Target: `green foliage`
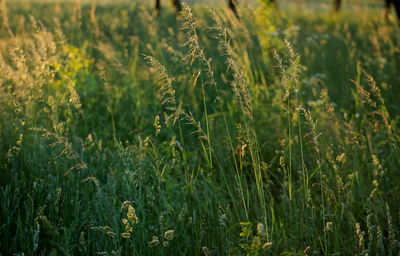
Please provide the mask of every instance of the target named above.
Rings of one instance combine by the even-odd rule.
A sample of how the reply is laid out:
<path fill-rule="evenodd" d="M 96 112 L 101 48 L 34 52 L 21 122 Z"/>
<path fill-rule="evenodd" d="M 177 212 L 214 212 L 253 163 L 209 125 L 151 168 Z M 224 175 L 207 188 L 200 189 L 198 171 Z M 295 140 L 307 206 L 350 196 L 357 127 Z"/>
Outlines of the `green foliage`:
<path fill-rule="evenodd" d="M 338 255 L 397 255 L 400 250 L 400 202 L 399 107 L 399 28 L 390 21 L 381 21 L 378 9 L 344 11 L 342 15 L 332 16 L 315 7 L 302 9 L 280 6 L 279 13 L 267 4 L 240 6 L 240 21 L 224 7 L 211 12 L 203 5 L 195 5 L 194 12 L 186 6 L 180 16 L 167 8 L 156 18 L 149 7 L 140 3 L 100 5 L 60 2 L 51 3 L 1 3 L 0 39 L 0 255 Z"/>
<path fill-rule="evenodd" d="M 267 236 L 264 224 L 260 223 L 257 226 L 257 230 L 253 232 L 253 224 L 250 222 L 241 222 L 240 225 L 242 230 L 240 234 L 241 240 L 240 239 L 239 247 L 235 247 L 230 250 L 230 255 L 262 255 L 262 252 L 269 250 L 272 245 L 272 242 L 266 242 L 266 236 Z"/>

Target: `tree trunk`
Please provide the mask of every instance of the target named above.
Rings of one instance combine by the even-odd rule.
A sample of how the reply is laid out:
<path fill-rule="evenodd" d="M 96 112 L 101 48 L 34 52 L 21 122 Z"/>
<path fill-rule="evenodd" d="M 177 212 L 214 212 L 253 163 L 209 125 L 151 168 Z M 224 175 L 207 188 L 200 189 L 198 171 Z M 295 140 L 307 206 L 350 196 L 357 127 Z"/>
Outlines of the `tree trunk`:
<path fill-rule="evenodd" d="M 155 5 L 154 14 L 158 15 L 160 11 L 161 7 L 161 3 L 159 2 L 162 0 L 156 0 Z"/>
<path fill-rule="evenodd" d="M 179 13 L 182 9 L 182 7 L 180 1 L 181 0 L 172 0 L 172 2 L 174 6 L 175 7 L 177 12 Z"/>
<path fill-rule="evenodd" d="M 229 7 L 235 15 L 237 17 L 238 17 L 237 8 L 237 0 L 229 0 Z"/>
<path fill-rule="evenodd" d="M 394 5 L 397 17 L 400 22 L 400 0 L 392 0 L 393 5 Z"/>
<path fill-rule="evenodd" d="M 388 19 L 391 9 L 392 5 L 394 5 L 395 11 L 398 19 L 400 22 L 400 0 L 385 0 L 385 6 L 384 8 L 383 15 L 386 21 Z"/>
<path fill-rule="evenodd" d="M 342 1 L 343 0 L 334 0 L 334 13 L 338 13 L 341 7 Z"/>

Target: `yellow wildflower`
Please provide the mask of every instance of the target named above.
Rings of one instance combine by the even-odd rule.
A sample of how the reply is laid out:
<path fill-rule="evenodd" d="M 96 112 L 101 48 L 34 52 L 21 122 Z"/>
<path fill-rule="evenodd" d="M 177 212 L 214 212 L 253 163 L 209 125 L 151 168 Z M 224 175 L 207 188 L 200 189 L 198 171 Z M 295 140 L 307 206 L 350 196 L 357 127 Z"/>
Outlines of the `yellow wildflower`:
<path fill-rule="evenodd" d="M 131 235 L 130 237 L 130 233 L 122 233 L 121 236 L 126 239 L 130 239 Z"/>
<path fill-rule="evenodd" d="M 130 205 L 128 207 L 128 211 L 127 215 L 129 222 L 130 220 L 133 224 L 137 224 L 138 222 L 138 220 L 135 209 Z"/>
<path fill-rule="evenodd" d="M 174 236 L 174 230 L 169 230 L 165 232 L 164 236 L 166 240 L 173 240 Z"/>
<path fill-rule="evenodd" d="M 263 246 L 263 250 L 267 250 L 272 246 L 272 242 L 266 242 Z"/>

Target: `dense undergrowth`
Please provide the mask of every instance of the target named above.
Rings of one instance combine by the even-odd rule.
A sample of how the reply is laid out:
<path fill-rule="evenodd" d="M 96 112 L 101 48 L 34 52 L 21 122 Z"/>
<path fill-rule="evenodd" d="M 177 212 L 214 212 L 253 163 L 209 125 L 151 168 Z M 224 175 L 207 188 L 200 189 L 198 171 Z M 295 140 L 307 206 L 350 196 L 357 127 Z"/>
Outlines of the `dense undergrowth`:
<path fill-rule="evenodd" d="M 120 5 L 81 5 L 78 0 L 75 4 L 8 4 L 8 10 L 2 5 L 0 39 L 0 187 L 0 255 L 351 255 L 398 255 L 400 251 L 400 225 L 399 132 L 400 32 L 395 23 L 382 21 L 378 10 L 331 15 L 327 12 L 320 14 L 307 9 L 302 12 L 282 9 L 278 12 L 262 5 L 240 8 L 240 21 L 222 7 L 212 11 L 201 5 L 188 8 L 178 17 L 168 7 L 157 17 L 153 17 L 150 7 L 142 4 Z"/>

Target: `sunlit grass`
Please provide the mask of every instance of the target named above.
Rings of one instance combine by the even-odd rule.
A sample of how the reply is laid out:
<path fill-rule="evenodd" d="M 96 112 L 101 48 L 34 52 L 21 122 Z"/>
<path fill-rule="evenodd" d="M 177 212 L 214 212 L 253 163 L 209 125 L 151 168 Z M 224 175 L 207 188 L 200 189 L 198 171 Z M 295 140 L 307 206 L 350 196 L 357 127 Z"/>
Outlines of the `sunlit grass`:
<path fill-rule="evenodd" d="M 137 3 L 98 4 L 76 1 L 69 3 L 10 3 L 2 9 L 0 33 L 0 187 L 0 253 L 5 255 L 264 255 L 397 255 L 400 250 L 399 233 L 400 197 L 398 171 L 400 165 L 399 146 L 399 93 L 400 33 L 395 20 L 384 21 L 376 4 L 348 4 L 338 16 L 331 16 L 327 2 L 314 9 L 314 2 L 285 6 L 283 1 L 278 11 L 261 4 L 241 5 L 239 20 L 222 5 L 214 5 L 212 10 L 201 4 L 186 8 L 179 17 L 167 4 L 159 16 L 155 18 L 149 5 Z"/>

